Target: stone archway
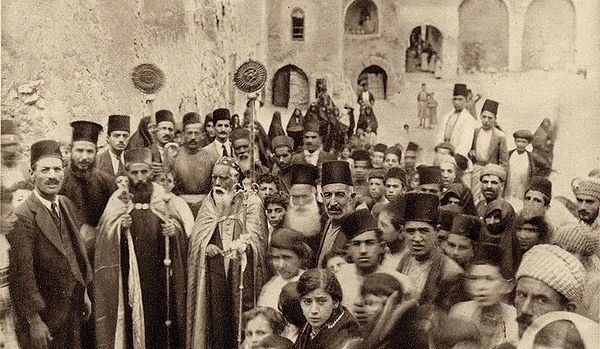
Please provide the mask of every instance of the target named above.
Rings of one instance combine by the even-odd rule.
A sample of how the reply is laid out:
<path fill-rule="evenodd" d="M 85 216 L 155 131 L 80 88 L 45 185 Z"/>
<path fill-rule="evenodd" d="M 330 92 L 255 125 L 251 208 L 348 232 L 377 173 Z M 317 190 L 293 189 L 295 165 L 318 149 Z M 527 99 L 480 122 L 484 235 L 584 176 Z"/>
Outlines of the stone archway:
<path fill-rule="evenodd" d="M 463 0 L 459 7 L 459 65 L 463 71 L 504 71 L 508 69 L 509 46 L 509 19 L 508 10 L 503 0 Z"/>
<path fill-rule="evenodd" d="M 377 5 L 371 0 L 355 0 L 346 10 L 344 26 L 346 34 L 365 35 L 374 34 L 378 33 L 379 25 L 379 19 Z"/>
<path fill-rule="evenodd" d="M 357 84 L 359 87 L 367 84 L 370 91 L 376 99 L 382 100 L 386 99 L 387 95 L 387 91 L 388 75 L 384 69 L 377 65 L 371 65 L 362 70 L 357 79 Z"/>
<path fill-rule="evenodd" d="M 422 71 L 433 72 L 436 58 L 442 56 L 443 42 L 443 36 L 440 30 L 433 26 L 426 25 L 416 27 L 412 30 L 409 39 L 409 46 L 406 50 L 406 60 L 405 71 L 408 73 Z M 427 52 L 425 56 L 423 56 L 423 52 Z"/>
<path fill-rule="evenodd" d="M 525 15 L 522 50 L 522 66 L 524 70 L 535 69 L 558 70 L 564 69 L 570 64 L 574 62 L 575 56 L 576 25 L 575 8 L 570 0 L 533 0 L 529 6 Z"/>
<path fill-rule="evenodd" d="M 301 108 L 307 108 L 309 101 L 309 81 L 307 76 L 302 69 L 290 64 L 283 67 L 276 71 L 272 80 L 272 102 L 273 106 L 286 108 L 289 106 Z"/>

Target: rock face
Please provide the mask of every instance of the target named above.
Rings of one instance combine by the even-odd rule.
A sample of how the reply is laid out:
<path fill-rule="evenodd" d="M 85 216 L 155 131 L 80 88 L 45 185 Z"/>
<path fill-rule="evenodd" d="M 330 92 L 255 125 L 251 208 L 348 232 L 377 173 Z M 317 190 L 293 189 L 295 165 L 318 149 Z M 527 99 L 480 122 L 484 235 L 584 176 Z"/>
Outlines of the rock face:
<path fill-rule="evenodd" d="M 156 95 L 154 110 L 167 108 L 178 114 L 196 110 L 203 115 L 218 107 L 230 107 L 242 112 L 245 105 L 245 94 L 237 91 L 231 81 L 235 68 L 246 59 L 263 60 L 265 50 L 261 43 L 264 7 L 263 0 L 146 0 L 142 1 L 114 0 L 109 2 L 60 0 L 48 2 L 28 0 L 10 0 L 2 2 L 2 117 L 17 119 L 26 146 L 39 139 L 50 138 L 68 141 L 70 136 L 69 122 L 75 119 L 93 120 L 105 126 L 108 114 L 123 113 L 132 116 L 132 129 L 143 114 L 143 94 L 132 86 L 131 77 L 133 68 L 142 63 L 153 63 L 163 70 L 167 83 Z"/>

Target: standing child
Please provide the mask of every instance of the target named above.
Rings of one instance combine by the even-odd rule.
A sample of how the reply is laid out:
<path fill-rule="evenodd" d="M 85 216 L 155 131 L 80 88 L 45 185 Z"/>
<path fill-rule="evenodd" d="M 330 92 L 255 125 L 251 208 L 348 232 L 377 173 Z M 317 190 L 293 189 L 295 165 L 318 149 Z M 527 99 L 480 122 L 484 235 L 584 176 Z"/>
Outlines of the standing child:
<path fill-rule="evenodd" d="M 437 125 L 437 111 L 438 103 L 436 99 L 434 97 L 434 92 L 432 92 L 428 94 L 427 102 L 427 106 L 429 115 L 429 119 L 430 123 L 428 128 L 431 129 L 432 124 L 433 125 Z"/>
<path fill-rule="evenodd" d="M 513 135 L 516 147 L 516 148 L 508 152 L 509 156 L 509 166 L 510 170 L 508 175 L 505 193 L 505 198 L 515 198 L 518 200 L 522 200 L 529 180 L 533 174 L 535 169 L 532 154 L 525 148 L 533 141 L 533 134 L 527 130 L 518 130 Z"/>

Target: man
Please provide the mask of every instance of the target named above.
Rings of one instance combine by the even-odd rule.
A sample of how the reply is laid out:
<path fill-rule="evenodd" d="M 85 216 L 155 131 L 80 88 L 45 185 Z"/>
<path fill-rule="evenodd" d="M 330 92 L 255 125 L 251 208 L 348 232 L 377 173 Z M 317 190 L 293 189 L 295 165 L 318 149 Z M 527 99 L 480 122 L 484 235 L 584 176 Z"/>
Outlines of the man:
<path fill-rule="evenodd" d="M 344 216 L 353 212 L 355 207 L 355 196 L 351 172 L 348 162 L 344 161 L 331 161 L 323 164 L 322 174 L 321 178 L 323 195 L 323 204 L 329 218 L 324 228 L 319 246 L 316 251 L 317 259 L 317 265 L 321 265 L 324 256 L 330 251 L 343 248 L 347 240 L 343 233 L 340 230 L 340 221 Z"/>
<path fill-rule="evenodd" d="M 64 183 L 60 193 L 71 200 L 83 215 L 84 226 L 82 230 L 83 238 L 89 253 L 92 257 L 96 227 L 109 199 L 117 187 L 114 176 L 106 173 L 96 168 L 95 163 L 97 152 L 97 142 L 102 126 L 93 122 L 85 121 L 75 121 L 70 124 L 73 128 L 71 147 L 71 162 L 64 172 Z"/>
<path fill-rule="evenodd" d="M 3 188 L 7 189 L 19 182 L 26 180 L 28 177 L 28 171 L 26 163 L 21 160 L 22 155 L 20 149 L 20 138 L 15 124 L 12 120 L 2 119 L 1 122 L 1 172 L 1 184 Z"/>
<path fill-rule="evenodd" d="M 527 184 L 535 172 L 535 164 L 532 154 L 525 148 L 533 141 L 533 134 L 527 130 L 518 130 L 513 135 L 516 148 L 511 150 L 508 152 L 509 158 L 508 162 L 510 171 L 507 179 L 506 194 L 506 198 L 516 198 L 520 200 L 523 196 Z"/>
<path fill-rule="evenodd" d="M 166 154 L 164 153 L 165 145 L 173 141 L 175 133 L 175 122 L 173 114 L 170 110 L 158 110 L 155 114 L 156 126 L 154 133 L 154 140 L 151 146 L 152 153 L 153 169 L 155 173 L 162 172 L 164 166 L 170 164 L 166 164 Z"/>
<path fill-rule="evenodd" d="M 550 207 L 552 196 L 552 182 L 546 178 L 538 176 L 535 176 L 530 179 L 525 191 L 523 198 L 523 206 L 532 206 L 541 208 L 547 211 Z"/>
<path fill-rule="evenodd" d="M 473 216 L 463 214 L 459 214 L 453 217 L 452 227 L 445 241 L 442 245 L 442 248 L 445 254 L 451 258 L 462 268 L 466 270 L 470 266 L 474 253 L 474 247 L 479 242 L 483 225 L 482 221 L 478 218 Z"/>
<path fill-rule="evenodd" d="M 104 152 L 98 155 L 96 164 L 98 169 L 110 175 L 115 177 L 124 171 L 123 166 L 123 152 L 127 147 L 130 135 L 130 117 L 126 115 L 110 115 L 109 118 L 107 128 L 107 137 L 108 149 Z"/>
<path fill-rule="evenodd" d="M 244 128 L 237 128 L 230 133 L 230 140 L 232 144 L 233 151 L 236 162 L 242 171 L 245 178 L 244 187 L 249 188 L 260 175 L 268 173 L 268 169 L 260 163 L 260 158 L 257 152 L 252 152 L 250 138 L 251 138 L 249 129 Z"/>
<path fill-rule="evenodd" d="M 31 178 L 34 183 L 34 193 L 13 211 L 17 218 L 13 230 L 8 233 L 10 265 L 9 284 L 10 292 L 17 317 L 16 330 L 19 341 L 22 348 L 81 348 L 81 325 L 92 309 L 86 289 L 92 277 L 92 273 L 83 242 L 79 234 L 81 223 L 74 204 L 67 198 L 58 194 L 64 182 L 63 162 L 60 146 L 56 141 L 44 140 L 34 143 L 31 147 Z"/>
<path fill-rule="evenodd" d="M 187 311 L 187 348 L 203 348 L 212 349 L 236 347 L 239 312 L 240 306 L 244 312 L 253 307 L 262 285 L 267 235 L 265 212 L 260 198 L 251 191 L 239 193 L 234 190 L 244 180 L 240 168 L 231 158 L 223 157 L 213 167 L 213 188 L 201 206 L 189 241 Z M 243 290 L 240 296 L 240 280 L 243 276 Z M 240 275 L 244 264 L 245 268 Z"/>
<path fill-rule="evenodd" d="M 417 97 L 418 105 L 418 114 L 419 122 L 420 122 L 418 127 L 422 127 L 426 128 L 428 127 L 427 122 L 428 118 L 427 97 L 428 93 L 427 92 L 426 84 L 422 82 L 421 88 L 421 92 L 420 90 Z"/>
<path fill-rule="evenodd" d="M 212 120 L 214 123 L 214 129 L 215 137 L 214 141 L 205 147 L 204 148 L 211 156 L 215 161 L 221 157 L 233 157 L 233 150 L 231 142 L 229 140 L 229 136 L 232 130 L 231 123 L 231 118 L 230 111 L 224 108 L 220 108 L 213 111 L 212 116 Z"/>
<path fill-rule="evenodd" d="M 368 106 L 372 107 L 374 104 L 374 100 L 375 102 L 374 96 L 368 89 L 368 84 L 364 83 L 362 87 L 363 90 L 360 94 L 357 100 L 357 102 L 361 107 L 364 106 Z"/>
<path fill-rule="evenodd" d="M 184 115 L 182 122 L 183 130 L 183 145 L 172 163 L 170 170 L 174 177 L 175 185 L 173 192 L 178 195 L 187 202 L 195 216 L 202 202 L 210 190 L 211 182 L 212 169 L 216 161 L 206 150 L 201 147 L 201 141 L 202 125 L 199 114 L 192 112 Z"/>
<path fill-rule="evenodd" d="M 388 169 L 394 167 L 400 167 L 400 165 L 402 157 L 402 151 L 399 147 L 395 146 L 393 146 L 386 149 L 384 156 L 383 168 L 387 170 Z"/>
<path fill-rule="evenodd" d="M 572 188 L 577 200 L 577 211 L 580 224 L 592 229 L 589 233 L 593 239 L 597 239 L 600 235 L 600 219 L 598 219 L 600 208 L 600 178 L 594 177 L 589 177 L 585 179 L 576 179 L 572 181 Z M 596 255 L 600 255 L 600 248 L 596 247 L 595 252 Z"/>
<path fill-rule="evenodd" d="M 286 212 L 289 204 L 289 200 L 288 196 L 280 192 L 273 194 L 265 197 L 264 202 L 265 211 L 268 224 L 268 245 L 270 246 L 272 235 L 274 231 L 283 228 L 285 222 Z"/>
<path fill-rule="evenodd" d="M 441 142 L 434 147 L 434 151 L 436 155 L 449 155 L 454 157 L 455 155 L 455 151 L 454 147 L 451 143 L 445 142 Z"/>
<path fill-rule="evenodd" d="M 496 128 L 497 112 L 499 103 L 492 100 L 486 99 L 483 106 L 480 114 L 482 126 L 475 130 L 469 157 L 473 164 L 473 180 L 471 186 L 475 203 L 476 204 L 483 199 L 481 192 L 481 183 L 478 177 L 484 166 L 490 163 L 497 164 L 507 168 L 509 160 L 505 134 Z"/>
<path fill-rule="evenodd" d="M 258 195 L 264 203 L 265 198 L 270 195 L 276 194 L 278 191 L 277 183 L 278 181 L 277 177 L 267 173 L 266 174 L 262 174 L 257 178 L 256 183 L 259 186 Z"/>
<path fill-rule="evenodd" d="M 367 182 L 368 175 L 369 171 L 372 167 L 372 159 L 368 151 L 364 150 L 356 150 L 352 153 L 351 157 L 354 161 L 353 162 L 353 167 L 352 175 L 354 182 L 354 188 L 358 198 L 362 199 L 369 197 L 369 186 Z"/>
<path fill-rule="evenodd" d="M 310 164 L 320 168 L 324 162 L 336 160 L 336 157 L 332 154 L 322 150 L 322 139 L 319 133 L 319 129 L 320 125 L 318 121 L 308 121 L 305 125 L 305 129 L 303 137 L 303 149 L 299 152 L 295 153 L 292 157 L 291 164 Z"/>
<path fill-rule="evenodd" d="M 406 276 L 399 273 L 392 268 L 384 268 L 382 265 L 385 253 L 385 243 L 382 239 L 382 232 L 378 229 L 376 220 L 367 209 L 361 209 L 345 216 L 340 222 L 341 228 L 348 241 L 346 252 L 353 263 L 343 265 L 336 276 L 340 282 L 344 296 L 342 303 L 345 306 L 355 315 L 363 312 L 361 301 L 360 289 L 364 280 L 367 276 L 377 272 L 387 273 L 398 279 L 403 285 L 403 290 L 405 294 L 410 294 L 412 286 L 410 280 Z"/>
<path fill-rule="evenodd" d="M 185 339 L 185 256 L 187 239 L 182 218 L 170 197 L 159 184 L 152 182 L 152 154 L 150 148 L 138 148 L 124 151 L 125 170 L 130 183 L 128 188 L 120 189 L 114 193 L 102 217 L 95 247 L 95 278 L 94 282 L 96 337 L 98 348 L 130 348 L 139 346 L 165 348 L 170 342 L 173 347 L 182 347 Z M 171 276 L 167 279 L 165 271 L 167 240 L 169 248 Z M 170 332 L 164 324 L 167 320 L 171 321 Z M 170 293 L 167 299 L 167 283 L 169 283 Z M 170 318 L 165 317 L 170 308 Z"/>
<path fill-rule="evenodd" d="M 438 222 L 438 212 L 439 200 L 437 195 L 426 193 L 407 193 L 405 197 L 406 203 L 404 216 L 405 222 L 404 228 L 410 251 L 401 259 L 397 270 L 411 278 L 415 290 L 414 294 L 421 305 L 431 303 L 438 296 L 439 288 L 442 283 L 447 284 L 459 283 L 462 270 L 458 264 L 444 254 L 437 246 L 436 226 Z"/>
<path fill-rule="evenodd" d="M 368 175 L 369 196 L 375 203 L 373 207 L 374 209 L 376 204 L 383 204 L 387 203 L 385 182 L 384 182 L 386 175 L 386 170 L 382 169 L 372 169 Z"/>
<path fill-rule="evenodd" d="M 419 147 L 416 143 L 412 142 L 409 142 L 407 146 L 406 150 L 404 154 L 404 169 L 408 172 L 414 171 L 419 151 Z"/>
<path fill-rule="evenodd" d="M 384 160 L 386 152 L 388 148 L 385 144 L 379 143 L 373 147 L 371 155 L 371 159 L 372 167 L 375 168 L 382 168 L 384 164 Z"/>
<path fill-rule="evenodd" d="M 503 195 L 506 178 L 506 169 L 500 165 L 494 164 L 487 164 L 481 171 L 480 179 L 482 186 L 482 191 L 484 200 L 480 201 L 476 206 L 479 216 L 483 217 L 488 204 L 497 199 L 502 199 Z"/>
<path fill-rule="evenodd" d="M 423 193 L 429 193 L 434 194 L 439 196 L 442 192 L 443 181 L 442 177 L 441 168 L 438 166 L 425 166 L 423 165 L 416 168 L 419 175 L 419 185 L 416 191 Z"/>
<path fill-rule="evenodd" d="M 274 165 L 272 167 L 271 174 L 277 175 L 291 163 L 293 149 L 294 147 L 294 140 L 290 137 L 283 135 L 277 136 L 272 139 L 271 143 L 273 154 Z"/>
<path fill-rule="evenodd" d="M 405 191 L 406 185 L 406 172 L 401 168 L 395 167 L 388 170 L 386 174 L 384 179 L 385 191 L 385 197 L 388 201 L 392 201 L 397 199 L 403 195 Z"/>
<path fill-rule="evenodd" d="M 450 142 L 455 148 L 455 152 L 464 156 L 468 156 L 473 140 L 474 131 L 477 126 L 474 117 L 465 109 L 467 92 L 466 84 L 455 84 L 452 101 L 454 110 L 442 117 L 436 143 L 445 142 Z"/>

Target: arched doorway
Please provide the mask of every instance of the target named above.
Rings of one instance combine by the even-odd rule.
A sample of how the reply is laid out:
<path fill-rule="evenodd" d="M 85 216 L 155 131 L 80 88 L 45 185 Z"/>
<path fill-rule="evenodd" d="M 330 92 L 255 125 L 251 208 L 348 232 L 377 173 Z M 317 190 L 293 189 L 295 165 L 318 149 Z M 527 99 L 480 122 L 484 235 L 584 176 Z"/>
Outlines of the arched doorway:
<path fill-rule="evenodd" d="M 378 31 L 379 24 L 378 19 L 378 12 L 377 7 L 372 0 L 355 0 L 347 9 L 345 17 L 345 32 L 349 34 L 363 35 L 376 34 Z"/>
<path fill-rule="evenodd" d="M 289 106 L 303 108 L 307 107 L 309 100 L 309 84 L 307 75 L 299 68 L 293 65 L 286 65 L 278 70 L 274 75 L 272 81 L 272 102 L 273 106 L 286 108 Z"/>
<path fill-rule="evenodd" d="M 522 69 L 565 69 L 570 63 L 574 62 L 575 50 L 575 10 L 570 0 L 534 0 L 529 6 L 525 15 L 525 25 L 523 34 L 522 55 Z"/>
<path fill-rule="evenodd" d="M 387 91 L 387 73 L 379 66 L 375 65 L 371 65 L 363 70 L 358 77 L 357 83 L 360 88 L 365 84 L 367 84 L 370 91 L 376 99 L 386 99 Z"/>
<path fill-rule="evenodd" d="M 409 40 L 409 46 L 406 51 L 406 61 L 405 70 L 407 73 L 420 71 L 433 72 L 436 59 L 442 55 L 443 41 L 443 36 L 440 30 L 433 26 L 426 25 L 424 26 L 415 27 L 411 32 Z"/>
<path fill-rule="evenodd" d="M 503 71 L 508 69 L 508 53 L 509 32 L 508 9 L 502 0 L 464 0 L 459 7 L 459 63 L 463 71 Z"/>

